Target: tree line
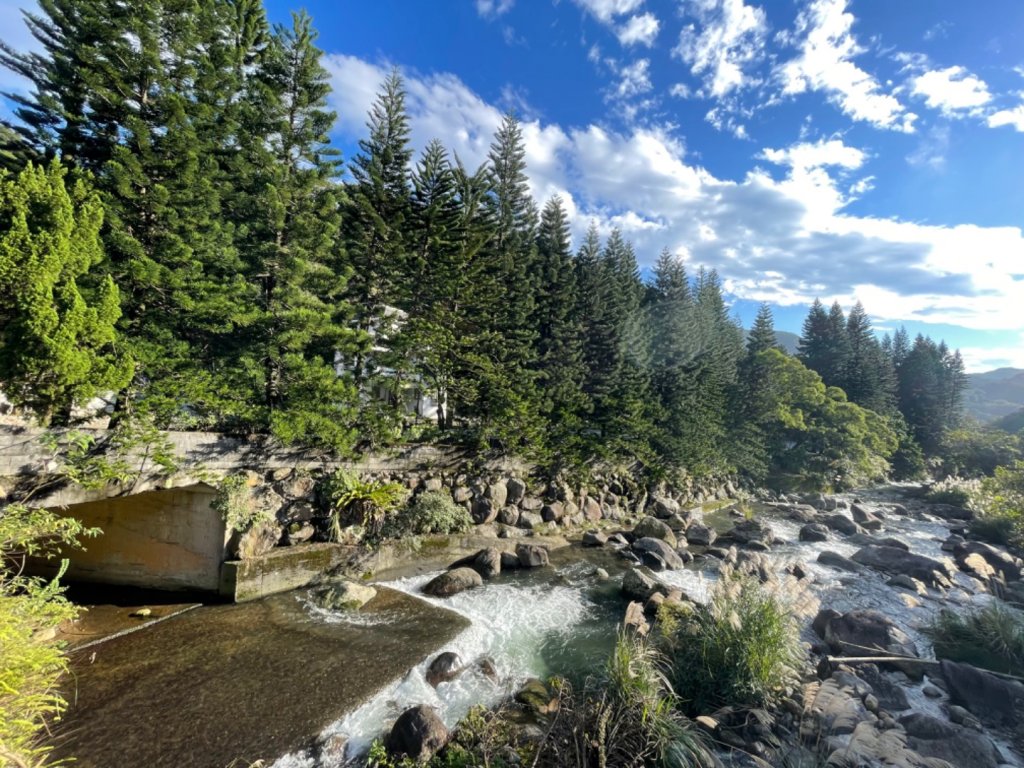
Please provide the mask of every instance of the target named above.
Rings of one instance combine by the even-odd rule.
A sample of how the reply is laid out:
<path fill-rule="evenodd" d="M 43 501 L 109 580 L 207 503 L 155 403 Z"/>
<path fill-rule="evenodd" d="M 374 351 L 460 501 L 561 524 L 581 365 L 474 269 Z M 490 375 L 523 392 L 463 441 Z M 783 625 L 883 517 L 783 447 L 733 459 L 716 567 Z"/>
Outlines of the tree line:
<path fill-rule="evenodd" d="M 260 0 L 40 0 L 40 11 L 25 18 L 42 51 L 26 54 L 0 44 L 0 63 L 32 82 L 31 94 L 7 94 L 17 118 L 4 126 L 0 159 L 9 170 L 0 182 L 0 389 L 50 424 L 68 421 L 73 405 L 105 391 L 117 391 L 114 419 L 146 417 L 161 427 L 269 434 L 282 441 L 341 452 L 413 438 L 459 440 L 561 462 L 627 460 L 699 474 L 744 471 L 758 478 L 810 470 L 841 479 L 883 474 L 891 464 L 913 468 L 956 419 L 963 380 L 959 355 L 925 338 L 877 341 L 863 309 L 811 307 L 796 359 L 777 349 L 769 310 L 763 306 L 749 338 L 729 312 L 717 272 L 701 269 L 691 276 L 680 259 L 665 250 L 645 281 L 632 246 L 617 229 L 603 235 L 594 224 L 574 250 L 565 206 L 557 196 L 538 206 L 528 191 L 523 133 L 514 115 L 505 115 L 482 166 L 470 169 L 435 139 L 415 158 L 402 78 L 392 71 L 373 104 L 358 152 L 346 165 L 331 144 L 330 82 L 310 16 L 294 13 L 291 24 L 270 27 Z M 411 387 L 430 391 L 439 406 L 431 426 L 410 417 L 402 399 Z"/>

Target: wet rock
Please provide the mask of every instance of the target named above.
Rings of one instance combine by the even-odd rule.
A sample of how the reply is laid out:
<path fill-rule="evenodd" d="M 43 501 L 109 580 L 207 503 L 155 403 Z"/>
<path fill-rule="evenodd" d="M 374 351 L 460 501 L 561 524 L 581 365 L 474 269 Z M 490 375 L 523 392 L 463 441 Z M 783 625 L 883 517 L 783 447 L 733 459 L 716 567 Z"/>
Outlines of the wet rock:
<path fill-rule="evenodd" d="M 937 699 L 942 697 L 942 691 L 934 685 L 925 685 L 922 689 L 923 695 L 929 698 Z"/>
<path fill-rule="evenodd" d="M 376 589 L 368 585 L 364 585 L 345 580 L 331 581 L 317 588 L 313 594 L 314 601 L 324 609 L 337 611 L 359 609 L 376 596 Z"/>
<path fill-rule="evenodd" d="M 581 543 L 583 547 L 600 547 L 608 543 L 608 538 L 604 533 L 597 531 L 586 531 L 583 535 Z"/>
<path fill-rule="evenodd" d="M 764 554 L 756 552 L 745 551 L 738 554 L 736 565 L 737 570 L 757 578 L 759 582 L 763 584 L 777 581 L 771 562 Z"/>
<path fill-rule="evenodd" d="M 484 656 L 477 660 L 474 666 L 479 674 L 493 682 L 499 682 L 499 674 L 493 660 L 489 657 Z"/>
<path fill-rule="evenodd" d="M 680 546 L 680 547 L 676 549 L 676 553 L 684 565 L 688 564 L 694 560 L 693 554 Z"/>
<path fill-rule="evenodd" d="M 900 718 L 899 722 L 908 736 L 907 742 L 908 746 L 922 756 L 938 758 L 960 768 L 997 768 L 1002 762 L 1002 757 L 998 749 L 989 738 L 981 734 L 921 713 L 911 713 Z"/>
<path fill-rule="evenodd" d="M 500 509 L 496 518 L 499 523 L 509 526 L 515 526 L 518 524 L 521 513 L 517 506 L 507 505 Z"/>
<path fill-rule="evenodd" d="M 549 565 L 549 554 L 547 548 L 540 545 L 522 543 L 517 545 L 516 550 L 516 554 L 522 568 L 530 568 L 541 567 Z"/>
<path fill-rule="evenodd" d="M 518 556 L 513 552 L 502 551 L 500 556 L 502 572 L 503 571 L 519 570 L 521 566 Z"/>
<path fill-rule="evenodd" d="M 558 710 L 558 698 L 552 694 L 541 680 L 534 678 L 529 678 L 515 695 L 515 701 L 522 705 L 528 710 L 537 715 L 548 715 Z"/>
<path fill-rule="evenodd" d="M 820 553 L 817 559 L 819 563 L 850 572 L 855 573 L 859 573 L 864 571 L 864 567 L 844 556 L 832 551 L 826 550 Z"/>
<path fill-rule="evenodd" d="M 980 730 L 982 726 L 979 720 L 964 708 L 957 705 L 950 705 L 948 708 L 948 715 L 951 722 L 976 730 Z"/>
<path fill-rule="evenodd" d="M 802 563 L 791 563 L 784 568 L 785 572 L 797 579 L 802 580 L 807 578 L 808 573 L 805 567 Z"/>
<path fill-rule="evenodd" d="M 821 542 L 826 541 L 829 537 L 829 530 L 827 526 L 819 523 L 812 523 L 802 526 L 799 532 L 799 540 L 805 542 Z"/>
<path fill-rule="evenodd" d="M 471 588 L 481 586 L 483 582 L 479 573 L 471 567 L 459 567 L 441 574 L 430 581 L 422 589 L 423 593 L 429 595 L 437 597 L 449 597 Z"/>
<path fill-rule="evenodd" d="M 684 564 L 678 555 L 667 542 L 659 538 L 643 537 L 635 541 L 632 546 L 633 551 L 639 555 L 644 563 L 656 570 L 672 570 L 682 568 Z"/>
<path fill-rule="evenodd" d="M 891 619 L 879 612 L 871 610 L 854 610 L 838 616 L 820 612 L 813 625 L 815 629 L 835 654 L 859 657 L 868 656 L 901 656 L 915 658 L 919 656 L 916 646 L 906 633 L 897 626 Z M 911 662 L 886 662 L 918 680 L 923 674 L 921 665 Z"/>
<path fill-rule="evenodd" d="M 690 524 L 690 520 L 681 514 L 675 514 L 666 520 L 666 522 L 673 531 L 678 534 L 686 531 Z"/>
<path fill-rule="evenodd" d="M 953 552 L 957 547 L 965 542 L 964 537 L 957 534 L 952 534 L 941 544 L 941 549 L 944 551 Z"/>
<path fill-rule="evenodd" d="M 507 494 L 505 503 L 509 505 L 517 505 L 524 499 L 527 488 L 526 484 L 523 480 L 516 478 L 509 478 L 505 483 Z"/>
<path fill-rule="evenodd" d="M 605 582 L 610 579 L 610 575 L 607 570 L 599 567 L 595 569 L 593 576 L 600 582 Z"/>
<path fill-rule="evenodd" d="M 942 659 L 940 667 L 941 675 L 952 702 L 965 708 L 987 725 L 998 726 L 1018 726 L 1024 719 L 1024 685 L 1018 682 L 1004 679 L 970 665 Z"/>
<path fill-rule="evenodd" d="M 430 663 L 425 674 L 426 682 L 435 688 L 442 682 L 449 682 L 457 677 L 463 669 L 461 658 L 455 652 L 445 652 L 440 654 Z"/>
<path fill-rule="evenodd" d="M 653 513 L 654 517 L 661 519 L 667 519 L 681 511 L 680 505 L 675 500 L 663 495 L 651 495 L 648 502 L 648 509 Z"/>
<path fill-rule="evenodd" d="M 405 755 L 414 760 L 425 762 L 444 746 L 447 742 L 449 735 L 446 727 L 434 708 L 426 705 L 419 705 L 405 711 L 397 720 L 385 741 L 385 747 L 390 754 L 396 756 Z"/>
<path fill-rule="evenodd" d="M 731 530 L 721 538 L 741 544 L 746 544 L 753 541 L 759 541 L 769 545 L 774 542 L 774 536 L 770 528 L 765 524 L 755 519 L 738 521 Z"/>
<path fill-rule="evenodd" d="M 648 538 L 660 539 L 673 547 L 676 545 L 676 536 L 668 525 L 663 521 L 653 517 L 645 517 L 634 527 L 633 534 L 637 539 Z"/>
<path fill-rule="evenodd" d="M 710 547 L 706 550 L 706 554 L 721 560 L 727 564 L 735 564 L 738 556 L 738 552 L 735 546 L 730 546 L 729 548 L 717 547 Z"/>
<path fill-rule="evenodd" d="M 622 532 L 615 532 L 608 537 L 608 545 L 614 548 L 622 548 L 630 546 L 630 538 Z"/>
<path fill-rule="evenodd" d="M 1005 551 L 980 541 L 964 541 L 954 548 L 954 557 L 962 569 L 969 571 L 972 570 L 966 566 L 969 557 L 973 555 L 982 558 L 989 567 L 1007 581 L 1019 581 L 1021 577 L 1022 562 Z"/>
<path fill-rule="evenodd" d="M 621 594 L 630 600 L 645 603 L 655 591 L 660 590 L 659 586 L 655 580 L 638 568 L 633 568 L 624 575 L 621 587 Z"/>
<path fill-rule="evenodd" d="M 883 546 L 867 546 L 857 551 L 852 557 L 853 561 L 880 571 L 896 574 L 904 574 L 921 581 L 931 586 L 949 587 L 953 573 L 952 564 L 917 555 L 895 547 Z"/>
<path fill-rule="evenodd" d="M 857 667 L 858 676 L 866 683 L 870 685 L 874 696 L 878 699 L 880 707 L 891 712 L 897 712 L 906 711 L 910 706 L 906 691 L 902 686 L 892 680 L 890 675 L 881 672 L 875 664 L 862 664 Z"/>
<path fill-rule="evenodd" d="M 486 524 L 494 521 L 497 517 L 500 507 L 492 500 L 488 498 L 478 497 L 473 500 L 470 512 L 474 523 L 478 525 Z"/>
<path fill-rule="evenodd" d="M 871 510 L 859 504 L 853 504 L 851 507 L 851 516 L 856 523 L 868 530 L 876 530 L 881 528 L 883 524 L 882 520 Z"/>
<path fill-rule="evenodd" d="M 851 519 L 841 514 L 833 514 L 821 519 L 821 522 L 829 528 L 845 535 L 850 535 L 864 532 L 863 528 Z"/>
<path fill-rule="evenodd" d="M 777 508 L 786 514 L 788 518 L 797 522 L 806 523 L 814 522 L 817 518 L 818 514 L 818 510 L 814 507 L 806 504 L 780 504 Z"/>
<path fill-rule="evenodd" d="M 686 528 L 685 535 L 687 542 L 692 545 L 709 547 L 717 538 L 717 534 L 714 529 L 702 523 L 694 522 Z"/>
<path fill-rule="evenodd" d="M 745 548 L 751 551 L 763 553 L 769 551 L 770 549 L 769 545 L 765 542 L 757 539 L 753 539 L 745 543 Z"/>
<path fill-rule="evenodd" d="M 906 551 L 910 550 L 909 545 L 902 541 L 893 537 L 880 537 L 864 533 L 850 535 L 846 539 L 846 543 L 862 546 L 888 546 L 897 548 Z"/>
<path fill-rule="evenodd" d="M 490 579 L 501 573 L 501 552 L 496 548 L 490 547 L 482 550 L 477 554 L 471 567 L 475 570 L 485 579 Z"/>
<path fill-rule="evenodd" d="M 927 587 L 920 581 L 904 574 L 898 574 L 888 580 L 887 585 L 896 588 L 901 588 L 909 590 L 919 595 L 927 595 Z"/>

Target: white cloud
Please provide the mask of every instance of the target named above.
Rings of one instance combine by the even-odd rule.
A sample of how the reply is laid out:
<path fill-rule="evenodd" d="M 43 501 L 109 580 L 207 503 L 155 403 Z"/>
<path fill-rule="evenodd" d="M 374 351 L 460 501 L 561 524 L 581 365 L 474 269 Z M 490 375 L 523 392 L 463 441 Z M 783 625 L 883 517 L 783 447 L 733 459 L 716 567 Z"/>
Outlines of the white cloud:
<path fill-rule="evenodd" d="M 650 127 L 615 131 L 592 124 L 569 128 L 528 119 L 523 124 L 531 191 L 540 202 L 557 193 L 564 199 L 577 239 L 593 217 L 605 232 L 616 224 L 633 241 L 642 264 L 649 265 L 664 246 L 693 263 L 719 268 L 728 290 L 741 298 L 804 306 L 816 296 L 848 305 L 861 299 L 880 322 L 929 322 L 992 330 L 1018 327 L 1024 299 L 1024 235 L 1019 227 L 939 226 L 847 214 L 848 196 L 868 189 L 871 177 L 857 178 L 867 162 L 864 152 L 835 138 L 763 150 L 760 158 L 787 168 L 782 180 L 756 168 L 739 179 L 721 179 L 688 159 L 684 145 L 668 128 Z M 408 102 L 415 146 L 422 147 L 431 137 L 439 137 L 471 167 L 483 161 L 502 114 L 451 75 L 408 76 Z M 342 115 L 341 130 L 351 138 L 363 136 L 365 114 L 388 67 L 371 65 L 356 58 L 336 55 L 327 58 L 336 84 L 334 105 Z"/>
<path fill-rule="evenodd" d="M 578 5 L 586 10 L 603 23 L 607 24 L 613 21 L 616 17 L 632 13 L 643 5 L 644 0 L 574 0 Z"/>
<path fill-rule="evenodd" d="M 988 116 L 987 121 L 988 126 L 994 128 L 1005 126 L 1010 126 L 1019 132 L 1024 132 L 1024 102 L 1014 108 L 1000 110 Z"/>
<path fill-rule="evenodd" d="M 829 95 L 842 111 L 856 120 L 868 122 L 880 128 L 911 132 L 916 115 L 909 113 L 893 95 L 883 92 L 881 85 L 874 77 L 856 65 L 853 59 L 866 51 L 858 43 L 852 31 L 854 16 L 846 12 L 847 0 L 812 0 L 798 15 L 794 34 L 786 39 L 797 44 L 800 55 L 782 65 L 779 71 L 784 93 L 793 95 L 811 91 L 820 91 Z"/>
<path fill-rule="evenodd" d="M 945 168 L 947 155 L 949 150 L 951 133 L 948 125 L 938 125 L 930 128 L 920 136 L 920 142 L 916 149 L 905 158 L 911 166 L 928 168 L 939 171 Z"/>
<path fill-rule="evenodd" d="M 616 33 L 620 43 L 627 46 L 641 44 L 647 47 L 652 46 L 660 28 L 660 21 L 650 12 L 630 17 L 624 24 L 617 28 Z"/>
<path fill-rule="evenodd" d="M 495 18 L 505 14 L 513 7 L 515 0 L 476 0 L 476 8 L 479 15 L 485 18 Z"/>
<path fill-rule="evenodd" d="M 39 13 L 38 5 L 32 0 L 0 0 L 0 18 L 5 20 L 2 38 L 13 50 L 20 52 L 41 52 L 42 46 L 31 34 L 23 19 L 23 9 L 35 13 Z M 31 84 L 26 79 L 0 66 L 0 91 L 24 93 L 31 89 Z M 0 113 L 7 110 L 0 104 Z"/>
<path fill-rule="evenodd" d="M 763 9 L 745 4 L 742 0 L 694 0 L 686 6 L 696 21 L 685 26 L 673 54 L 689 64 L 694 75 L 703 76 L 705 91 L 716 98 L 751 84 L 751 78 L 743 71 L 747 65 L 763 57 L 767 24 Z"/>
<path fill-rule="evenodd" d="M 944 69 L 931 70 L 911 79 L 910 83 L 913 94 L 924 97 L 926 105 L 931 108 L 940 110 L 947 115 L 953 115 L 966 110 L 974 110 L 988 103 L 991 99 L 986 83 L 968 72 L 963 66 L 952 66 Z"/>
<path fill-rule="evenodd" d="M 649 59 L 639 59 L 630 64 L 622 67 L 618 73 L 620 79 L 614 91 L 616 98 L 625 99 L 648 92 L 652 89 L 652 85 L 649 73 L 650 63 Z"/>
<path fill-rule="evenodd" d="M 692 94 L 691 89 L 685 83 L 675 83 L 670 87 L 669 92 L 671 96 L 678 98 L 689 98 Z"/>

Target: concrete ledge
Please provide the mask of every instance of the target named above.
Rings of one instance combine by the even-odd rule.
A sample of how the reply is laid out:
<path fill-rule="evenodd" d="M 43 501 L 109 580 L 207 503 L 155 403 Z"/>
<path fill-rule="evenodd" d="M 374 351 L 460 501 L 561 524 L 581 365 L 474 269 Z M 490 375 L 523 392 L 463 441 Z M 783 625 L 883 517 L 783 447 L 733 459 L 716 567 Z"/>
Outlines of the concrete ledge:
<path fill-rule="evenodd" d="M 354 547 L 328 543 L 310 544 L 276 548 L 266 555 L 253 559 L 224 562 L 221 567 L 219 594 L 235 602 L 244 602 L 306 586 L 324 573 L 336 568 L 349 559 L 355 551 Z"/>

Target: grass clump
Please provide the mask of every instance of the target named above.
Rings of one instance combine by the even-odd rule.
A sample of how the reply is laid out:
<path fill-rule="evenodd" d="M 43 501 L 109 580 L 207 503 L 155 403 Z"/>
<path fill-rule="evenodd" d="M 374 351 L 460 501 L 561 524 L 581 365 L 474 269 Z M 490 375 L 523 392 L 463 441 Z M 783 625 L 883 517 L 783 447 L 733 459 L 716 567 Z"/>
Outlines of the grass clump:
<path fill-rule="evenodd" d="M 972 500 L 972 505 L 976 512 L 975 518 L 970 525 L 970 532 L 978 538 L 991 543 L 1003 545 L 1024 546 L 1024 461 L 1018 460 L 1011 465 L 997 468 L 993 477 L 984 479 Z"/>
<path fill-rule="evenodd" d="M 463 507 L 456 504 L 448 493 L 443 491 L 428 491 L 421 494 L 407 507 L 397 511 L 388 518 L 383 530 L 383 536 L 387 538 L 396 538 L 432 534 L 447 534 L 458 533 L 471 529 L 473 522 L 470 513 Z"/>
<path fill-rule="evenodd" d="M 800 641 L 798 625 L 791 611 L 773 594 L 752 577 L 734 572 L 726 572 L 714 587 L 707 604 L 694 607 L 690 612 L 677 615 L 674 625 L 664 640 L 672 663 L 672 674 L 676 692 L 685 702 L 690 713 L 695 715 L 714 710 L 726 704 L 739 707 L 769 707 L 796 688 L 805 659 L 805 652 Z"/>
<path fill-rule="evenodd" d="M 954 477 L 949 477 L 931 486 L 924 494 L 924 499 L 930 503 L 939 504 L 945 504 L 962 507 L 968 506 L 977 487 L 977 483 Z"/>
<path fill-rule="evenodd" d="M 715 764 L 706 747 L 703 736 L 681 712 L 666 671 L 667 661 L 654 646 L 638 638 L 621 635 L 602 675 L 588 681 L 578 693 L 566 682 L 559 687 L 559 708 L 544 740 L 539 744 L 532 764 L 541 768 L 553 768 L 565 766 L 620 768 L 647 765 L 663 768 L 698 768 Z"/>
<path fill-rule="evenodd" d="M 923 631 L 931 639 L 937 657 L 970 664 L 996 672 L 1024 677 L 1024 612 L 995 602 L 965 614 L 943 609 Z"/>

